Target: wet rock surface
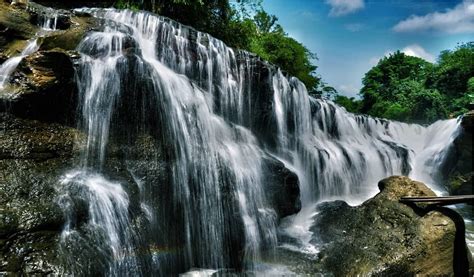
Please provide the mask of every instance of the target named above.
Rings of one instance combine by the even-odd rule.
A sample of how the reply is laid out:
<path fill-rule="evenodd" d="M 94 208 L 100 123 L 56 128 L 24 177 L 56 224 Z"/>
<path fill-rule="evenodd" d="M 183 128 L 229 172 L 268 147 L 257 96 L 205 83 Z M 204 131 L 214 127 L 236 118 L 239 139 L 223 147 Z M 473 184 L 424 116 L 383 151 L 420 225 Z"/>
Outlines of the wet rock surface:
<path fill-rule="evenodd" d="M 24 7 L 13 6 L 6 1 L 0 1 L 0 48 L 2 52 L 8 55 L 21 52 L 19 45 L 23 42 L 33 37 L 39 28 L 36 26 L 30 23 L 30 15 Z"/>
<path fill-rule="evenodd" d="M 30 14 L 30 22 L 37 26 L 43 26 L 48 25 L 44 23 L 49 23 L 54 26 L 56 30 L 65 30 L 71 27 L 71 14 L 68 10 L 63 10 L 55 9 L 43 6 L 33 2 L 28 3 L 28 11 Z M 47 28 L 51 28 L 53 26 L 46 26 Z M 49 18 L 51 22 L 47 22 Z"/>
<path fill-rule="evenodd" d="M 15 274 L 26 275 L 59 273 L 57 243 L 59 236 L 64 224 L 63 213 L 56 200 L 59 178 L 70 165 L 77 150 L 76 144 L 78 135 L 76 130 L 55 124 L 46 124 L 36 121 L 18 119 L 6 114 L 0 114 L 0 261 L 0 274 Z"/>
<path fill-rule="evenodd" d="M 301 209 L 300 190 L 298 176 L 287 168 L 283 163 L 271 157 L 267 157 L 264 161 L 264 171 L 267 175 L 265 176 L 266 186 L 266 191 L 269 192 L 269 200 L 280 218 L 290 215 L 298 213 Z"/>
<path fill-rule="evenodd" d="M 42 41 L 40 48 L 40 50 L 52 50 L 56 48 L 59 48 L 67 51 L 71 50 L 75 50 L 77 46 L 87 32 L 91 31 L 96 30 L 98 25 L 98 21 L 94 18 L 86 14 L 74 13 L 70 13 L 70 26 L 66 29 L 62 30 L 62 29 L 49 33 Z"/>
<path fill-rule="evenodd" d="M 474 194 L 474 188 L 473 179 L 474 175 L 473 166 L 473 150 L 472 146 L 474 123 L 474 111 L 470 111 L 461 118 L 461 126 L 458 134 L 453 143 L 453 145 L 443 165 L 443 173 L 446 180 L 447 188 L 451 194 L 458 195 L 470 195 Z"/>
<path fill-rule="evenodd" d="M 20 117 L 52 122 L 56 122 L 72 124 L 75 117 L 77 102 L 77 90 L 74 81 L 74 75 L 73 60 L 79 56 L 74 52 L 68 52 L 61 50 L 53 50 L 49 51 L 39 51 L 23 59 L 10 79 L 10 84 L 0 94 L 0 112 L 6 112 Z"/>
<path fill-rule="evenodd" d="M 7 112 L 23 118 L 33 119 L 51 122 L 58 122 L 63 124 L 74 125 L 77 111 L 77 88 L 74 81 L 75 69 L 74 64 L 80 56 L 77 52 L 73 51 L 86 33 L 94 28 L 96 21 L 87 16 L 75 15 L 66 11 L 59 11 L 36 4 L 29 5 L 28 10 L 26 7 L 11 5 L 5 1 L 0 1 L 0 27 L 4 27 L 4 32 L 0 31 L 0 51 L 3 62 L 9 58 L 19 56 L 29 42 L 36 40 L 40 50 L 24 58 L 13 72 L 0 93 L 0 112 Z M 60 29 L 56 31 L 46 31 L 39 28 L 44 17 L 57 15 L 56 26 Z"/>
<path fill-rule="evenodd" d="M 319 212 L 314 218 L 312 243 L 321 249 L 317 257 L 313 257 L 285 250 L 278 254 L 279 259 L 286 259 L 292 270 L 305 274 L 317 272 L 339 276 L 409 276 L 415 275 L 430 276 L 450 276 L 454 274 L 461 276 L 467 276 L 468 265 L 467 261 L 469 257 L 464 238 L 464 233 L 458 234 L 453 219 L 447 216 L 445 210 L 433 210 L 426 207 L 410 207 L 399 202 L 400 198 L 406 196 L 435 196 L 433 192 L 422 183 L 414 181 L 406 177 L 394 176 L 383 180 L 379 182 L 380 193 L 359 206 L 353 207 L 342 201 L 338 201 L 321 203 L 317 208 Z"/>

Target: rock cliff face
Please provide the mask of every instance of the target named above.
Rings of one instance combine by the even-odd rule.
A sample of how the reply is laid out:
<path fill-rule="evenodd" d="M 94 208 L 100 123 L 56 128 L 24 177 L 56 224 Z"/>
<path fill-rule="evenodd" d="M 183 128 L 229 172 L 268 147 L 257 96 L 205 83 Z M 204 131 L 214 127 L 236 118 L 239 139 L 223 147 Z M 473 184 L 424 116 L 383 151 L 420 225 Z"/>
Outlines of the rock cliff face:
<path fill-rule="evenodd" d="M 473 179 L 474 175 L 473 166 L 473 150 L 472 145 L 473 139 L 474 111 L 470 111 L 461 118 L 461 127 L 458 135 L 454 141 L 453 145 L 442 167 L 447 189 L 453 194 L 466 195 L 470 195 L 474 194 L 474 188 Z"/>
<path fill-rule="evenodd" d="M 0 274 L 23 274 L 27 275 L 38 274 L 59 273 L 58 246 L 59 234 L 65 222 L 62 211 L 57 201 L 57 176 L 73 164 L 72 160 L 78 149 L 76 142 L 80 141 L 77 130 L 57 124 L 46 124 L 38 121 L 19 119 L 7 114 L 0 114 L 0 121 Z"/>

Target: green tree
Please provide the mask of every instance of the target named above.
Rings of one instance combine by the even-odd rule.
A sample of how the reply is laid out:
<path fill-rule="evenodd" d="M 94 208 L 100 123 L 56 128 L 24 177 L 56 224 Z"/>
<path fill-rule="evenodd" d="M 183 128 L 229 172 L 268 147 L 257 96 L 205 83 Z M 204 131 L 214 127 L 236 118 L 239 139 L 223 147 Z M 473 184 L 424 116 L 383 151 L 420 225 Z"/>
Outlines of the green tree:
<path fill-rule="evenodd" d="M 289 74 L 298 78 L 304 83 L 310 92 L 320 90 L 320 79 L 315 72 L 317 68 L 312 62 L 317 59 L 316 55 L 308 50 L 305 46 L 289 36 L 277 22 L 279 18 L 269 14 L 262 9 L 261 0 L 238 0 L 231 5 L 228 0 L 158 0 L 152 1 L 148 0 L 118 0 L 115 7 L 130 8 L 138 4 L 142 8 L 156 12 L 161 15 L 166 16 L 204 32 L 224 41 L 228 46 L 253 52 L 262 58 L 276 65 Z"/>
<path fill-rule="evenodd" d="M 433 69 L 433 65 L 430 63 L 420 58 L 409 56 L 399 51 L 398 51 L 386 57 L 382 58 L 377 65 L 373 67 L 370 71 L 366 73 L 363 79 L 363 86 L 360 92 L 361 98 L 363 99 L 362 103 L 361 112 L 370 114 L 376 116 L 381 116 L 378 112 L 373 111 L 372 108 L 377 102 L 386 101 L 391 102 L 399 98 L 398 94 L 403 93 L 399 85 L 401 81 L 408 80 L 423 82 Z"/>
<path fill-rule="evenodd" d="M 361 104 L 361 100 L 357 100 L 353 97 L 350 98 L 342 95 L 336 95 L 334 98 L 334 102 L 339 105 L 346 108 L 347 111 L 353 113 L 358 113 L 360 112 Z"/>
<path fill-rule="evenodd" d="M 318 89 L 320 84 L 320 79 L 316 74 L 317 67 L 311 61 L 317 59 L 317 56 L 296 40 L 288 36 L 280 25 L 276 24 L 278 19 L 274 16 L 268 14 L 262 10 L 255 14 L 254 21 L 257 27 L 257 35 L 252 41 L 250 47 L 250 51 L 255 53 L 262 58 L 271 62 L 278 66 L 291 75 L 296 77 L 304 83 L 309 91 L 312 92 Z"/>
<path fill-rule="evenodd" d="M 465 43 L 460 45 L 453 50 L 448 50 L 441 52 L 436 69 L 427 80 L 427 86 L 439 90 L 441 94 L 445 96 L 449 111 L 453 115 L 462 114 L 468 110 L 471 99 L 469 89 L 469 81 L 474 75 L 474 42 Z"/>

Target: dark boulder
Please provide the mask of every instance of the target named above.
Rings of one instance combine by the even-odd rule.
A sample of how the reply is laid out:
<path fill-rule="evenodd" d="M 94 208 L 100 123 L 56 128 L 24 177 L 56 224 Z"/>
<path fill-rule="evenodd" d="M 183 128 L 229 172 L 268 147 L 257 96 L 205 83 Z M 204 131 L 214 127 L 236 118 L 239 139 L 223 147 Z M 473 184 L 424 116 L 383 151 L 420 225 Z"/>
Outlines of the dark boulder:
<path fill-rule="evenodd" d="M 420 275 L 443 276 L 461 272 L 467 273 L 468 265 L 466 261 L 469 254 L 462 234 L 457 234 L 455 220 L 445 215 L 442 210 L 424 210 L 420 208 L 410 207 L 399 202 L 400 198 L 404 196 L 435 196 L 433 192 L 423 184 L 402 176 L 393 176 L 379 182 L 380 193 L 373 198 L 356 207 L 352 207 L 341 201 L 325 203 L 318 206 L 319 212 L 315 219 L 313 230 L 315 244 L 324 245 L 319 255 L 319 261 L 325 269 L 339 276 L 372 275 L 381 276 Z M 461 236 L 463 244 L 457 244 L 456 236 Z M 461 259 L 455 255 L 462 255 Z"/>
<path fill-rule="evenodd" d="M 69 52 L 57 49 L 49 51 L 39 51 L 23 59 L 16 70 L 13 74 L 8 85 L 0 94 L 0 112 L 7 112 L 20 117 L 52 122 L 56 122 L 72 124 L 75 118 L 77 102 L 77 87 L 74 81 L 74 60 L 80 57 L 74 52 Z"/>
<path fill-rule="evenodd" d="M 280 161 L 272 157 L 268 156 L 264 159 L 263 171 L 266 175 L 264 176 L 265 184 L 265 190 L 270 202 L 280 218 L 290 215 L 298 213 L 301 209 L 300 192 L 298 176 L 290 170 Z"/>
<path fill-rule="evenodd" d="M 318 205 L 313 224 L 310 229 L 313 233 L 311 243 L 320 252 L 316 255 L 297 252 L 284 248 L 278 249 L 276 257 L 278 262 L 287 265 L 290 270 L 299 274 L 310 275 L 321 274 L 332 276 L 468 276 L 470 254 L 464 238 L 464 223 L 461 216 L 451 210 L 444 208 L 435 209 L 425 206 L 408 206 L 399 202 L 400 198 L 406 196 L 433 196 L 435 195 L 425 184 L 400 176 L 393 176 L 379 182 L 380 193 L 358 206 L 353 207 L 342 201 L 324 202 Z"/>

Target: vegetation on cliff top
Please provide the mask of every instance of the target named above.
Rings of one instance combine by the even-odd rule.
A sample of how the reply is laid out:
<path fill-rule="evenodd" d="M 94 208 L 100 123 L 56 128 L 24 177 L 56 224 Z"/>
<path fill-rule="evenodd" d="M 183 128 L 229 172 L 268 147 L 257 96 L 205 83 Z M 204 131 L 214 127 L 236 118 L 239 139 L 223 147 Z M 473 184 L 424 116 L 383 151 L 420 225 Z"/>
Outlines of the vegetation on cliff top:
<path fill-rule="evenodd" d="M 363 86 L 360 92 L 360 100 L 339 95 L 335 97 L 336 103 L 345 107 L 348 111 L 356 113 L 363 113 L 378 117 L 411 122 L 426 123 L 459 115 L 467 112 L 474 101 L 474 41 L 459 46 L 455 49 L 441 52 L 435 65 L 420 58 L 409 56 L 399 51 L 381 59 L 378 64 L 368 71 L 363 79 Z"/>
<path fill-rule="evenodd" d="M 336 90 L 324 83 L 316 73 L 317 67 L 312 63 L 318 57 L 299 42 L 289 36 L 278 22 L 278 18 L 264 11 L 261 4 L 262 0 L 159 0 L 153 1 L 117 0 L 114 5 L 119 8 L 144 9 L 150 10 L 196 28 L 222 40 L 231 47 L 247 50 L 278 66 L 289 74 L 298 78 L 306 85 L 310 94 L 317 96 L 323 95 L 333 97 L 334 101 L 354 113 L 361 113 L 389 119 L 409 122 L 428 123 L 462 114 L 468 111 L 474 97 L 474 42 L 459 45 L 456 49 L 443 51 L 434 65 L 420 58 L 409 56 L 399 51 L 381 59 L 378 64 L 368 71 L 363 79 L 363 86 L 359 94 L 360 100 L 337 94 Z"/>
<path fill-rule="evenodd" d="M 324 84 L 316 74 L 317 67 L 312 62 L 317 59 L 316 55 L 310 51 L 302 44 L 289 36 L 278 23 L 278 18 L 265 12 L 262 7 L 261 0 L 239 0 L 235 1 L 223 0 L 175 0 L 167 1 L 161 0 L 153 1 L 144 1 L 140 4 L 134 0 L 119 0 L 115 2 L 116 8 L 144 9 L 153 11 L 161 15 L 169 17 L 179 22 L 193 27 L 201 31 L 206 32 L 217 38 L 223 40 L 228 46 L 249 51 L 276 65 L 289 74 L 296 77 L 302 81 L 311 93 L 319 94 L 331 89 Z"/>

